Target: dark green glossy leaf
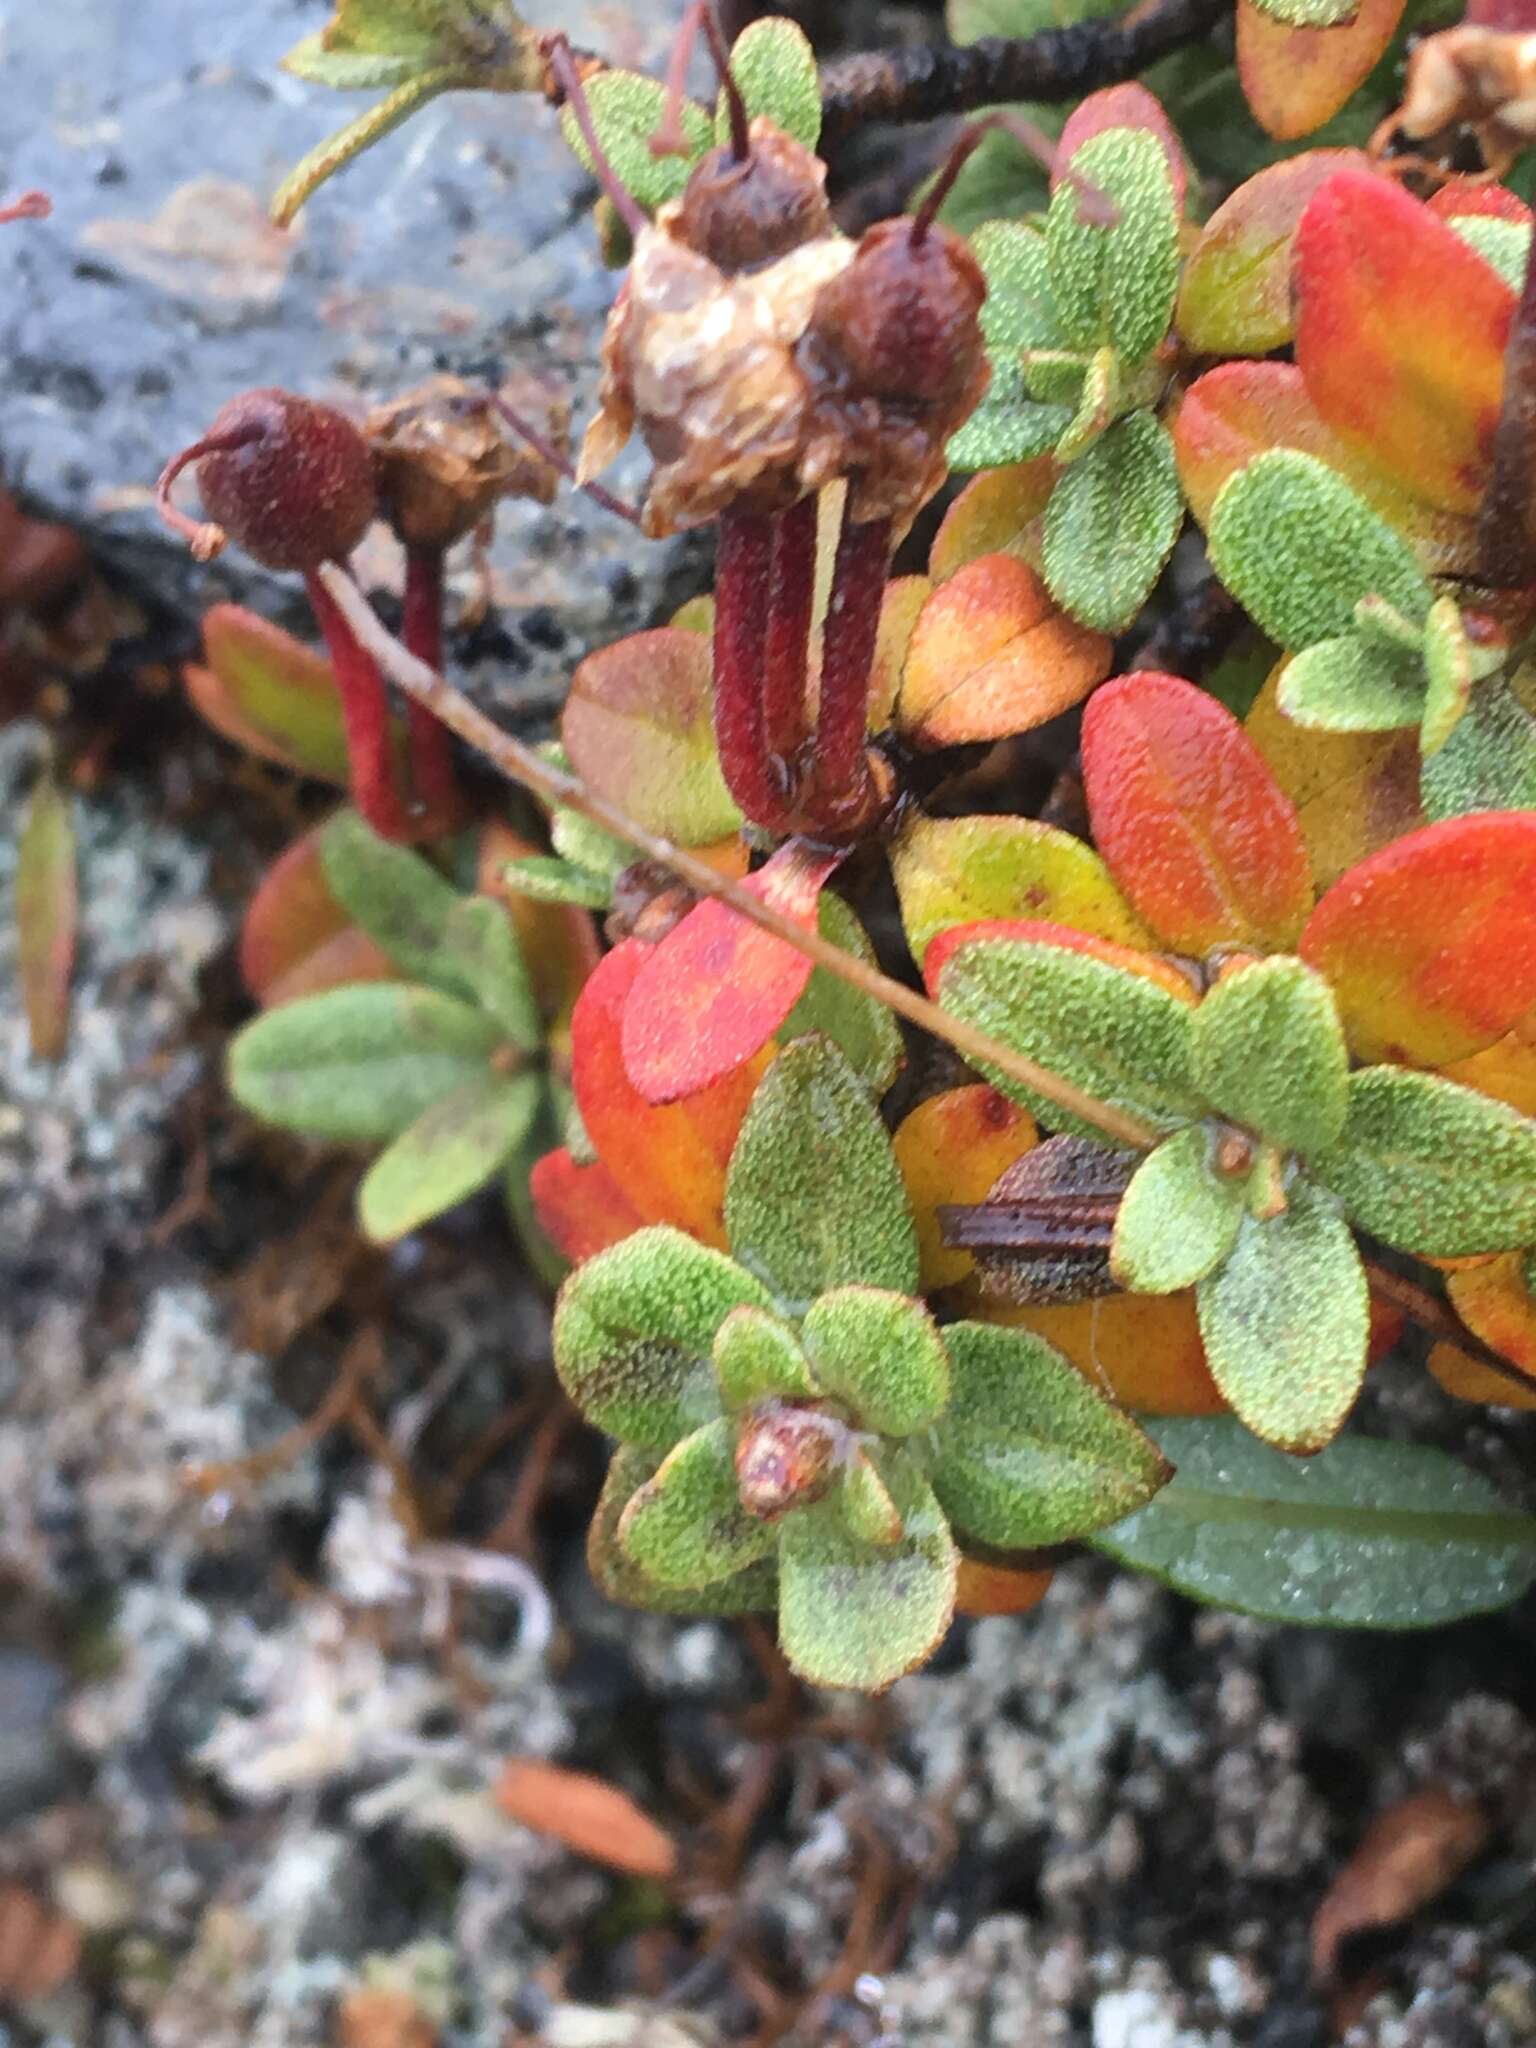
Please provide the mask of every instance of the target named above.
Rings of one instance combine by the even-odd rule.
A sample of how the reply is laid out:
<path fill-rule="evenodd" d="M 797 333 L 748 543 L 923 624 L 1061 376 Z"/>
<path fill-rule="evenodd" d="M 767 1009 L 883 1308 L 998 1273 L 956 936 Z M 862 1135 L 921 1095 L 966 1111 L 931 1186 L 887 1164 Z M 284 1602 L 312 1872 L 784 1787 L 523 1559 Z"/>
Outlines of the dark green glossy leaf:
<path fill-rule="evenodd" d="M 1127 1566 L 1149 1573 L 1189 1597 L 1285 1624 L 1402 1629 L 1435 1626 L 1507 1605 L 1536 1578 L 1536 1519 L 1506 1509 L 1490 1484 L 1435 1449 L 1347 1436 L 1305 1462 L 1287 1457 L 1255 1440 L 1233 1418 L 1154 1421 L 1151 1430 L 1176 1468 L 1172 1482 L 1143 1510 L 1094 1538 L 1095 1545 Z"/>

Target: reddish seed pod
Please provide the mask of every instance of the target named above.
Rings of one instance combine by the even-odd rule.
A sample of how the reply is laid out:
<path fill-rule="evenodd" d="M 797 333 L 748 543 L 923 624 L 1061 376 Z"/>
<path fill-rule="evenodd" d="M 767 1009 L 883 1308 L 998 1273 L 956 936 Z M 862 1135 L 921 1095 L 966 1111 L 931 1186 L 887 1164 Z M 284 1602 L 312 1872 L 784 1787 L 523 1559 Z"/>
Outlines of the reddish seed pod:
<path fill-rule="evenodd" d="M 858 393 L 881 399 L 906 400 L 946 410 L 963 405 L 967 414 L 976 401 L 969 393 L 987 371 L 978 313 L 988 291 L 981 268 L 962 238 L 934 224 L 919 237 L 910 221 L 900 217 L 878 223 L 863 234 L 851 265 L 822 289 L 803 348 L 822 368 Z"/>
<path fill-rule="evenodd" d="M 711 261 L 725 275 L 737 275 L 761 268 L 833 230 L 825 192 L 826 166 L 810 149 L 761 115 L 751 123 L 749 154 L 739 159 L 729 146 L 711 150 L 696 166 L 680 199 L 674 233 L 688 246 Z"/>
<path fill-rule="evenodd" d="M 198 485 L 207 515 L 258 562 L 275 571 L 312 571 L 325 561 L 344 561 L 361 539 L 376 511 L 372 456 L 362 433 L 340 411 L 275 388 L 258 388 L 231 399 L 215 418 L 197 462 Z"/>
<path fill-rule="evenodd" d="M 834 1418 L 812 1407 L 773 1401 L 751 1416 L 741 1431 L 734 1459 L 739 1501 L 748 1514 L 763 1520 L 775 1520 L 791 1509 L 806 1506 L 826 1496 L 836 1475 L 836 1462 L 844 1431 Z"/>

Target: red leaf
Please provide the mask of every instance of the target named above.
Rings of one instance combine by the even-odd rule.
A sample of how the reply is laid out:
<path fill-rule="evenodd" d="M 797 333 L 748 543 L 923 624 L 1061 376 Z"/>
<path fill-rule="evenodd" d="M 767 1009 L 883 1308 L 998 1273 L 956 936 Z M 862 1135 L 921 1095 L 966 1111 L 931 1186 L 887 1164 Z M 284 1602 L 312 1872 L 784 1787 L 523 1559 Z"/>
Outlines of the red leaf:
<path fill-rule="evenodd" d="M 1401 838 L 1352 868 L 1322 897 L 1302 934 L 1299 950 L 1333 985 L 1352 1047 L 1362 1059 L 1438 1064 L 1463 1058 L 1499 1040 L 1536 1002 L 1536 812 L 1489 812 L 1446 820 Z"/>
<path fill-rule="evenodd" d="M 543 1156 L 532 1169 L 528 1185 L 539 1225 L 560 1252 L 575 1265 L 625 1239 L 648 1221 L 634 1208 L 607 1167 L 600 1161 L 587 1165 L 578 1164 L 566 1148 Z"/>
<path fill-rule="evenodd" d="M 1277 140 L 1294 140 L 1314 132 L 1346 103 L 1380 59 L 1397 28 L 1407 0 L 1362 0 L 1357 16 L 1349 23 L 1326 29 L 1292 28 L 1272 18 L 1251 0 L 1238 0 L 1236 28 L 1238 70 L 1248 104 L 1259 124 Z"/>
<path fill-rule="evenodd" d="M 628 1874 L 665 1881 L 677 1873 L 678 1853 L 674 1839 L 617 1787 L 600 1778 L 535 1759 L 514 1759 L 506 1764 L 493 1790 L 497 1806 L 509 1818 L 565 1844 L 577 1855 Z"/>
<path fill-rule="evenodd" d="M 1199 956 L 1224 943 L 1283 950 L 1294 943 L 1313 901 L 1310 867 L 1298 815 L 1239 722 L 1216 699 L 1177 677 L 1141 671 L 1115 680 L 1094 694 L 1083 717 L 1082 750 L 1084 780 L 1096 843 L 1135 909 L 1174 950 Z"/>
<path fill-rule="evenodd" d="M 1297 297 L 1296 358 L 1316 410 L 1361 468 L 1444 511 L 1474 514 L 1485 492 L 1503 385 L 1503 357 L 1516 299 L 1512 290 L 1457 232 L 1393 182 L 1347 171 L 1330 180 L 1311 200 L 1298 231 L 1293 274 Z"/>
<path fill-rule="evenodd" d="M 765 1047 L 799 1000 L 812 971 L 812 962 L 787 943 L 752 924 L 719 901 L 709 900 L 694 908 L 670 934 L 647 953 L 625 1006 L 622 1039 L 624 1064 L 631 1082 L 648 1103 L 671 1104 L 719 1081 Z M 817 850 L 795 839 L 784 846 L 743 886 L 809 931 L 816 927 L 820 888 L 846 855 Z"/>
<path fill-rule="evenodd" d="M 653 1105 L 637 1092 L 627 1073 L 622 1046 L 625 1011 L 635 983 L 653 950 L 631 939 L 608 954 L 584 985 L 572 1018 L 572 1085 L 587 1134 L 622 1197 L 642 1222 L 669 1222 L 716 1246 L 726 1245 L 722 1214 L 726 1167 L 750 1098 L 770 1058 L 765 1051 L 683 1101 L 664 1106 Z M 594 1199 L 611 1215 L 611 1198 L 604 1184 L 594 1184 Z"/>
<path fill-rule="evenodd" d="M 1067 166 L 1076 152 L 1093 136 L 1116 128 L 1147 129 L 1163 147 L 1174 188 L 1176 211 L 1183 214 L 1187 189 L 1187 168 L 1183 148 L 1159 100 L 1140 83 L 1126 82 L 1090 93 L 1070 114 L 1061 132 L 1057 148 L 1057 165 Z M 1061 181 L 1061 170 L 1052 173 L 1051 188 L 1053 192 Z"/>
<path fill-rule="evenodd" d="M 1443 186 L 1429 197 L 1426 203 L 1430 211 L 1442 218 L 1490 217 L 1504 220 L 1516 225 L 1527 226 L 1532 222 L 1532 211 L 1521 199 L 1502 185 L 1480 185 L 1459 179 Z"/>
<path fill-rule="evenodd" d="M 323 822 L 294 842 L 267 870 L 249 903 L 242 923 L 238 957 L 241 976 L 251 995 L 265 1008 L 352 982 L 397 979 L 399 972 L 387 955 L 351 922 L 326 883 L 319 850 Z"/>

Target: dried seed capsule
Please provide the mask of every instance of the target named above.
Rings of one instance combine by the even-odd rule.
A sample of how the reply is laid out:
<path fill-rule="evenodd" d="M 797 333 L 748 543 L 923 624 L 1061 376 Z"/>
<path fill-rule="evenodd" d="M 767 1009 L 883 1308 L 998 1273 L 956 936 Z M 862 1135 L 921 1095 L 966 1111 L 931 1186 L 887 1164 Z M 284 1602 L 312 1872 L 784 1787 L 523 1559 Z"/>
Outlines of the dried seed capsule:
<path fill-rule="evenodd" d="M 369 413 L 363 431 L 372 451 L 380 510 L 406 545 L 445 549 L 474 530 L 504 495 L 524 495 L 546 504 L 554 501 L 560 472 L 529 449 L 514 447 L 499 429 L 487 392 L 457 377 L 439 376 Z M 569 403 L 529 379 L 527 390 L 506 388 L 500 396 L 528 414 L 542 437 L 563 452 L 569 431 Z"/>
<path fill-rule="evenodd" d="M 264 567 L 277 571 L 314 569 L 323 561 L 344 561 L 360 541 L 376 510 L 371 455 L 361 432 L 341 412 L 276 388 L 258 388 L 231 399 L 218 413 L 197 457 L 198 485 L 207 516 Z"/>
<path fill-rule="evenodd" d="M 825 194 L 826 166 L 809 148 L 761 115 L 751 122 L 748 154 L 742 159 L 728 145 L 708 152 L 694 168 L 679 202 L 675 230 L 678 238 L 729 276 L 756 270 L 833 231 Z"/>

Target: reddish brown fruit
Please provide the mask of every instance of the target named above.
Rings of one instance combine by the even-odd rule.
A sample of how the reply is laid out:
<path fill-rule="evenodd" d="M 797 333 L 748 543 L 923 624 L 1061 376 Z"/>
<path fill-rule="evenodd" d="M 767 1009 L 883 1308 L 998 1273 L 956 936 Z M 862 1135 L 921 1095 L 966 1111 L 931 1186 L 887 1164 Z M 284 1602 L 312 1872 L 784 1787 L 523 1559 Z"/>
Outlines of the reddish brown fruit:
<path fill-rule="evenodd" d="M 199 489 L 208 518 L 266 568 L 278 571 L 312 570 L 324 561 L 345 561 L 376 514 L 371 451 L 359 430 L 338 411 L 272 387 L 237 395 L 220 410 L 196 458 Z"/>
<path fill-rule="evenodd" d="M 982 271 L 963 239 L 936 225 L 919 236 L 905 217 L 878 222 L 863 235 L 850 268 L 822 288 L 803 347 L 821 370 L 860 394 L 948 409 L 963 402 L 986 368 L 978 315 L 988 289 Z"/>
<path fill-rule="evenodd" d="M 807 1506 L 824 1497 L 833 1484 L 844 1433 L 833 1418 L 814 1408 L 773 1402 L 751 1417 L 739 1437 L 734 1461 L 740 1502 L 748 1514 L 763 1520 L 774 1521 L 792 1508 Z"/>
<path fill-rule="evenodd" d="M 826 166 L 812 151 L 761 115 L 751 123 L 749 154 L 741 160 L 729 146 L 709 151 L 694 168 L 680 201 L 675 232 L 682 241 L 730 275 L 756 270 L 833 230 L 825 192 Z"/>

